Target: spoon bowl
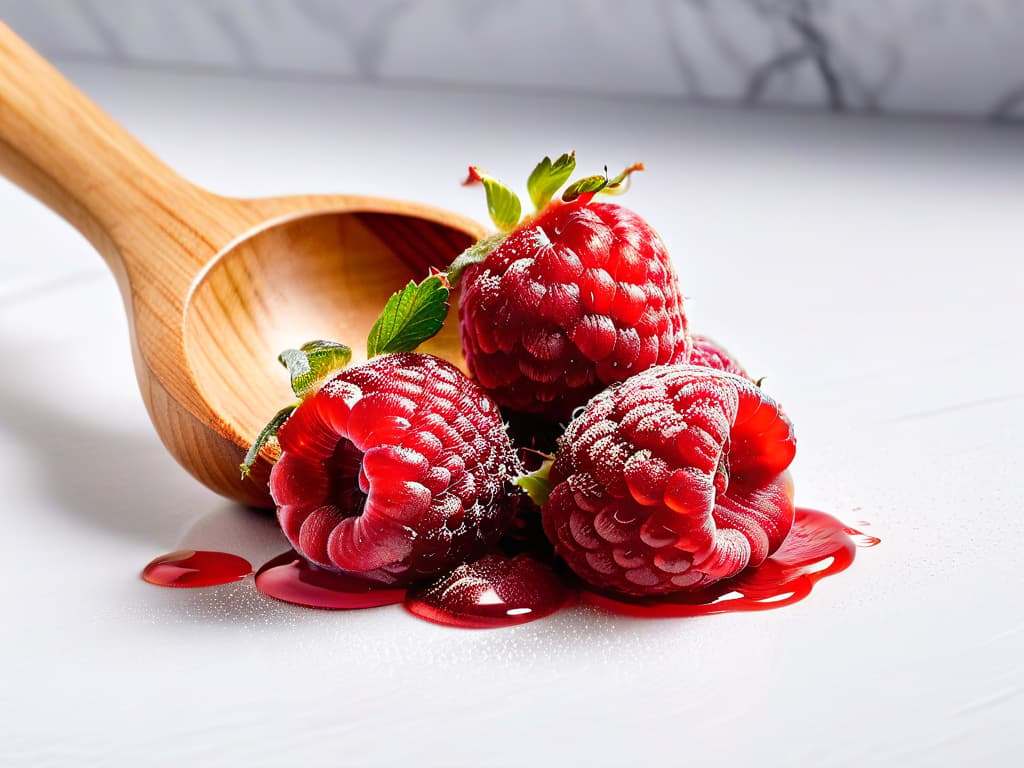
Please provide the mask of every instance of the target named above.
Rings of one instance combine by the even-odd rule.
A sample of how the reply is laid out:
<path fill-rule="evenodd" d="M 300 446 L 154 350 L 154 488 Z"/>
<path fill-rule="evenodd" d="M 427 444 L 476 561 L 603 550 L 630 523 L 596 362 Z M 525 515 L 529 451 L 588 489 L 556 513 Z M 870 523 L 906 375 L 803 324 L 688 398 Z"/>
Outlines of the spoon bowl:
<path fill-rule="evenodd" d="M 303 214 L 266 226 L 230 247 L 212 261 L 196 281 L 185 306 L 183 352 L 198 393 L 223 423 L 218 431 L 245 447 L 279 409 L 293 398 L 284 369 L 275 360 L 280 351 L 313 339 L 339 340 L 352 346 L 354 364 L 365 359 L 364 341 L 387 298 L 410 279 L 425 276 L 431 266 L 444 266 L 476 239 L 464 229 L 427 217 L 426 211 L 396 213 L 394 201 L 382 201 L 390 213 L 371 212 L 368 199 L 356 210 Z M 230 458 L 229 475 L 197 473 L 206 485 L 236 497 L 253 486 L 265 489 L 265 464 L 237 488 L 239 460 L 235 451 Z M 462 354 L 456 326 L 449 322 L 439 335 L 421 347 L 462 365 Z"/>
<path fill-rule="evenodd" d="M 447 211 L 410 202 L 349 195 L 317 195 L 243 200 L 220 196 L 192 184 L 169 169 L 0 22 L 0 171 L 75 226 L 100 252 L 116 277 L 126 306 L 138 384 L 149 415 L 164 445 L 185 469 L 213 491 L 250 506 L 273 506 L 266 486 L 271 462 L 263 455 L 244 481 L 238 468 L 254 436 L 279 409 L 293 399 L 284 371 L 275 360 L 280 351 L 320 337 L 351 345 L 354 363 L 365 357 L 364 340 L 387 297 L 410 279 L 423 279 L 431 266 L 442 267 L 485 232 L 478 223 Z M 461 350 L 454 322 L 422 348 L 461 364 Z"/>

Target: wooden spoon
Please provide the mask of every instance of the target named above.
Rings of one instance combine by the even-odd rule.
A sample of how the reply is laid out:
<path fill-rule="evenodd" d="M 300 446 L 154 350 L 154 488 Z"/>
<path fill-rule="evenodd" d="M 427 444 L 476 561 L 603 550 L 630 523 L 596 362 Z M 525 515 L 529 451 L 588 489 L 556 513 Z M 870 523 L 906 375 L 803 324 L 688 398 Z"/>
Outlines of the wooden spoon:
<path fill-rule="evenodd" d="M 117 279 L 127 309 L 137 380 L 151 419 L 167 450 L 199 481 L 220 494 L 252 506 L 272 506 L 266 487 L 270 464 L 262 457 L 250 478 L 243 481 L 238 467 L 250 442 L 275 412 L 292 399 L 285 374 L 276 361 L 279 351 L 319 337 L 351 344 L 357 361 L 368 330 L 389 295 L 411 277 L 422 278 L 430 265 L 443 266 L 484 232 L 479 224 L 452 213 L 418 204 L 360 196 L 301 196 L 246 200 L 222 197 L 193 185 L 170 170 L 0 22 L 0 171 L 75 226 L 100 252 Z M 462 361 L 454 322 L 424 349 Z"/>

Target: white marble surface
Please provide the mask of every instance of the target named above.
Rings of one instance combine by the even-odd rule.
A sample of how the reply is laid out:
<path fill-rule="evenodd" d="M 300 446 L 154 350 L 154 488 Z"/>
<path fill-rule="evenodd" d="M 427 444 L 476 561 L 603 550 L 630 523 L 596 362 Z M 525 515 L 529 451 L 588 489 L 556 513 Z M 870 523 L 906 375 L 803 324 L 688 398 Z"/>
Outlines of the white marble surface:
<path fill-rule="evenodd" d="M 1022 145 L 1018 132 L 982 126 L 741 113 L 630 102 L 630 115 L 616 99 L 502 96 L 130 72 L 79 63 L 68 68 L 73 78 L 175 167 L 203 185 L 234 194 L 357 191 L 407 196 L 482 216 L 480 193 L 457 186 L 465 165 L 474 160 L 511 179 L 525 175 L 538 155 L 575 147 L 583 167 L 646 160 L 627 200 L 662 232 L 674 254 L 695 327 L 721 337 L 788 407 L 801 442 L 795 470 L 799 503 L 870 523 L 883 542 L 799 604 L 773 612 L 645 622 L 579 610 L 504 631 L 466 632 L 423 624 L 394 607 L 351 613 L 311 612 L 264 599 L 247 583 L 209 590 L 162 590 L 140 582 L 137 571 L 154 555 L 180 547 L 227 548 L 259 562 L 285 547 L 273 524 L 208 493 L 167 458 L 148 422 L 132 376 L 125 325 L 114 282 L 83 239 L 19 190 L 0 182 L 0 487 L 5 491 L 0 584 L 0 765 L 42 767 L 232 765 L 457 766 L 590 765 L 1016 766 L 1024 707 L 1024 585 L 1016 549 L 1024 538 L 1022 458 L 1024 443 L 1024 372 L 1020 344 Z"/>
<path fill-rule="evenodd" d="M 964 115 L 1001 120 L 1024 120 L 1024 5 L 1017 0 L 593 0 L 373 0 L 0 0 L 0 16 L 48 55 L 71 56 L 125 66 L 231 71 L 252 76 L 314 76 L 352 81 L 432 84 L 505 90 L 579 91 L 751 105 L 784 105 L 870 113 L 903 112 Z"/>

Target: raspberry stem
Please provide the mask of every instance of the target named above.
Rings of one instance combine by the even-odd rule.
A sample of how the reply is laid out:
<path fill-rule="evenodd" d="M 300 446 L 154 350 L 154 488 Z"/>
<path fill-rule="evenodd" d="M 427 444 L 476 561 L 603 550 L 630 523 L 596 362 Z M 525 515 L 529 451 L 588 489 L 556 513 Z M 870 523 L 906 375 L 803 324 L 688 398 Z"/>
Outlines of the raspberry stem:
<path fill-rule="evenodd" d="M 288 419 L 299 404 L 295 403 L 287 406 L 279 411 L 261 431 L 246 454 L 240 468 L 243 479 L 250 476 L 252 467 L 255 463 L 262 449 L 271 439 L 275 439 L 278 431 Z"/>
<path fill-rule="evenodd" d="M 530 221 L 535 214 L 521 222 L 521 202 L 509 187 L 477 166 L 470 166 L 465 185 L 480 183 L 484 186 L 490 215 L 499 232 L 484 238 L 470 246 L 452 262 L 446 274 L 451 285 L 456 285 L 465 269 L 472 265 L 482 263 L 492 251 L 499 247 L 511 230 Z M 569 179 L 576 167 L 575 151 L 561 154 L 554 162 L 546 155 L 532 171 L 527 182 L 530 198 L 538 212 L 545 208 L 562 185 Z M 643 163 L 634 163 L 613 178 L 609 178 L 606 165 L 603 174 L 586 177 L 571 184 L 562 195 L 563 202 L 579 201 L 582 205 L 588 203 L 596 193 L 619 194 L 626 191 L 631 173 L 644 169 Z"/>
<path fill-rule="evenodd" d="M 552 490 L 549 474 L 553 463 L 553 459 L 548 459 L 542 463 L 541 467 L 533 472 L 520 476 L 513 480 L 513 483 L 526 492 L 533 503 L 540 507 L 545 504 Z"/>

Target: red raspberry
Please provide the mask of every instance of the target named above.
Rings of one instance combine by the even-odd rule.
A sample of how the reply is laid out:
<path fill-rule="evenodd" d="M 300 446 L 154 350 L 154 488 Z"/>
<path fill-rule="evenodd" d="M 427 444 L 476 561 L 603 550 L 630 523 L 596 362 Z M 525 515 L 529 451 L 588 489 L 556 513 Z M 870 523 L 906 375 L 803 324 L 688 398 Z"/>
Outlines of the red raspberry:
<path fill-rule="evenodd" d="M 318 565 L 389 583 L 406 583 L 422 576 L 439 574 L 483 553 L 509 525 L 513 505 L 508 503 L 509 479 L 518 472 L 518 464 L 496 406 L 479 387 L 448 362 L 427 354 L 389 354 L 335 374 L 301 403 L 277 434 L 283 453 L 271 473 L 270 486 L 282 528 L 297 552 Z"/>
<path fill-rule="evenodd" d="M 672 365 L 653 368 L 597 395 L 567 429 L 550 472 L 551 494 L 542 510 L 544 530 L 558 552 L 582 579 L 594 586 L 636 595 L 655 594 L 699 588 L 761 563 L 784 541 L 794 516 L 792 488 L 787 469 L 796 452 L 792 426 L 776 404 L 754 384 L 735 375 L 689 365 Z"/>
<path fill-rule="evenodd" d="M 740 363 L 723 347 L 712 339 L 702 335 L 692 334 L 692 349 L 688 360 L 689 364 L 711 368 L 735 374 L 752 380 L 750 376 Z"/>
<path fill-rule="evenodd" d="M 585 195 L 568 203 L 553 202 L 514 228 L 483 260 L 466 268 L 462 281 L 459 315 L 464 354 L 471 373 L 502 407 L 567 421 L 573 410 L 605 387 L 655 365 L 668 363 L 690 352 L 683 298 L 666 249 L 658 234 L 637 214 L 615 204 L 591 202 L 592 195 Z"/>

